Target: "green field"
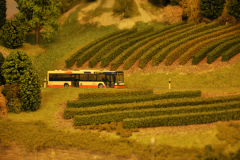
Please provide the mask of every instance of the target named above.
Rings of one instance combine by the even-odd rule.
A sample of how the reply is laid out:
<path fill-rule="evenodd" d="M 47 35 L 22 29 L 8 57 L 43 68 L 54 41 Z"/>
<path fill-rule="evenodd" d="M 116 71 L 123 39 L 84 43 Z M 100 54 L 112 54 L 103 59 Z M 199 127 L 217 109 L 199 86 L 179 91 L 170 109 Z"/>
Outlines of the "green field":
<path fill-rule="evenodd" d="M 230 152 L 237 152 L 240 145 L 239 137 L 240 125 L 239 121 L 225 122 L 216 122 L 216 126 L 209 129 L 189 129 L 183 128 L 174 132 L 164 132 L 164 128 L 158 127 L 154 128 L 154 132 L 147 132 L 143 127 L 137 132 L 121 128 L 124 132 L 128 133 L 132 136 L 123 137 L 115 132 L 111 132 L 107 135 L 103 135 L 104 132 L 95 132 L 88 129 L 84 130 L 76 129 L 73 130 L 67 127 L 60 129 L 56 129 L 57 120 L 55 115 L 61 111 L 63 107 L 67 108 L 67 101 L 74 99 L 78 99 L 79 93 L 110 91 L 116 91 L 116 89 L 90 89 L 68 88 L 41 88 L 42 100 L 41 106 L 37 111 L 31 112 L 9 113 L 5 119 L 0 119 L 0 143 L 6 145 L 13 141 L 24 145 L 29 149 L 59 146 L 67 148 L 71 146 L 88 150 L 130 157 L 132 153 L 143 159 L 150 159 L 151 155 L 151 140 L 153 136 L 156 140 L 156 159 L 160 159 L 163 157 L 170 159 L 197 159 L 200 154 L 203 158 L 212 155 L 221 159 L 231 159 Z M 53 36 L 52 41 L 49 43 L 40 38 L 40 46 L 35 46 L 34 34 L 27 35 L 27 40 L 22 47 L 18 49 L 27 52 L 32 61 L 37 73 L 40 75 L 40 81 L 42 85 L 47 71 L 62 69 L 65 65 L 65 61 L 75 53 L 95 40 L 119 31 L 116 25 L 106 26 L 98 26 L 98 24 L 88 24 L 80 25 L 78 21 L 78 12 L 89 4 L 83 4 L 75 12 L 71 13 L 62 26 L 61 30 Z M 125 87 L 122 91 L 134 88 L 144 88 L 153 89 L 153 93 L 165 93 L 177 91 L 201 90 L 202 94 L 240 94 L 239 70 L 240 66 L 240 60 L 236 64 L 202 73 L 162 73 L 152 72 L 148 74 L 125 74 Z M 167 44 L 168 48 L 154 51 L 150 60 L 158 53 L 173 54 L 177 51 L 169 44 L 180 45 L 175 49 L 180 49 L 184 43 L 192 43 L 184 46 L 191 47 L 204 38 L 199 35 L 192 36 L 188 35 L 190 32 L 184 32 L 179 36 L 167 33 L 165 36 L 176 36 L 179 40 L 174 39 L 163 41 L 163 39 L 154 37 L 158 30 L 163 30 L 169 26 L 155 22 L 148 23 L 137 22 L 134 28 L 136 28 L 138 33 L 147 29 L 152 26 L 155 30 L 144 35 L 134 38 L 133 37 L 132 41 L 121 46 L 124 49 L 121 53 L 128 56 L 123 56 L 124 60 L 117 56 L 118 52 L 112 51 L 116 56 L 112 60 L 118 60 L 120 64 L 124 64 L 131 56 L 129 51 L 132 51 L 132 46 L 136 48 L 148 41 L 149 48 Z M 202 29 L 203 36 L 216 36 L 229 28 L 230 36 L 238 32 L 237 27 L 231 26 L 227 27 L 217 26 L 214 35 L 212 29 L 209 33 Z M 138 60 L 141 56 L 137 57 L 137 53 L 143 55 L 148 51 L 140 50 L 133 51 Z M 207 41 L 196 47 L 196 50 L 205 49 Z M 227 35 L 211 40 L 212 44 L 220 39 L 230 37 Z M 0 45 L 0 49 L 10 52 L 13 51 Z M 172 89 L 168 90 L 168 83 L 170 77 Z M 145 39 L 147 35 L 152 34 L 152 38 Z M 194 24 L 192 31 L 198 32 Z M 214 150 L 207 150 L 209 144 Z M 190 39 L 183 39 L 187 34 Z M 183 50 L 182 55 L 188 51 Z M 113 61 L 109 65 L 116 63 Z M 219 27 L 222 32 L 218 31 Z"/>

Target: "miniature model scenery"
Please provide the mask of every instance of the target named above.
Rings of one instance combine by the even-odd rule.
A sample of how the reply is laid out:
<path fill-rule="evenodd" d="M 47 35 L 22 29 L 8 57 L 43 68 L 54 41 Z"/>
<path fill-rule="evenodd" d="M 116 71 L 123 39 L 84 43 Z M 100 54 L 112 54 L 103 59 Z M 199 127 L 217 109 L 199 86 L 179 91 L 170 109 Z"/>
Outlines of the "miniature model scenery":
<path fill-rule="evenodd" d="M 82 0 L 0 0 L 0 159 L 7 160 L 22 159 L 93 160 L 173 160 L 180 160 L 184 159 L 195 160 L 236 160 L 240 159 L 240 27 L 240 2 L 235 0 Z"/>

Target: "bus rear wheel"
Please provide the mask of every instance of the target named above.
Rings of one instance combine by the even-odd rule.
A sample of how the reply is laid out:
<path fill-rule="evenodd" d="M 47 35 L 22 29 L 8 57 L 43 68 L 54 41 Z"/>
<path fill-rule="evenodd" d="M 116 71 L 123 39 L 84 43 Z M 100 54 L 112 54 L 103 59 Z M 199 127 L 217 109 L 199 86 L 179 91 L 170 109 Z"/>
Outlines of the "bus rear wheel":
<path fill-rule="evenodd" d="M 101 84 L 97 87 L 99 88 L 103 88 L 103 85 Z"/>
<path fill-rule="evenodd" d="M 69 87 L 69 85 L 68 84 L 64 84 L 64 87 Z"/>

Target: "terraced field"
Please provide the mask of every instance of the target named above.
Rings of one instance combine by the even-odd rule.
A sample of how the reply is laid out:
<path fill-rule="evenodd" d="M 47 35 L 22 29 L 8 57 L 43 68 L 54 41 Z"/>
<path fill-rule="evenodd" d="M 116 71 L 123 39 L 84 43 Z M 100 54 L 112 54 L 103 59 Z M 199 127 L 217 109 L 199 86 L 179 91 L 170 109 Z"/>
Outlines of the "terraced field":
<path fill-rule="evenodd" d="M 79 100 L 75 101 L 68 101 L 67 106 L 64 110 L 64 119 L 74 118 L 74 126 L 75 126 L 110 123 L 111 122 L 123 122 L 125 128 L 138 128 L 145 127 L 168 126 L 179 126 L 191 124 L 201 124 L 229 120 L 240 120 L 240 97 L 239 95 L 223 97 L 213 97 L 205 98 L 201 97 L 201 91 L 170 92 L 162 94 L 153 94 L 152 90 L 143 90 L 140 92 L 135 92 L 127 93 L 122 92 L 120 96 L 114 96 L 119 93 L 112 93 L 102 94 L 100 93 L 93 98 L 83 100 L 82 96 L 86 97 L 86 95 L 79 94 Z M 94 94 L 90 96 L 94 96 Z"/>
<path fill-rule="evenodd" d="M 125 30 L 118 31 L 101 38 L 95 40 L 82 48 L 75 53 L 68 59 L 66 61 L 66 68 L 72 67 L 77 61 L 77 67 L 81 67 L 85 62 L 89 60 L 89 67 L 94 68 L 98 62 L 101 62 L 101 67 L 105 67 L 110 64 L 112 70 L 117 70 L 120 65 L 123 64 L 123 68 L 127 70 L 139 59 L 139 67 L 144 68 L 149 61 L 152 60 L 152 65 L 154 66 L 158 65 L 165 60 L 165 65 L 168 66 L 178 59 L 180 59 L 179 64 L 184 65 L 190 60 L 192 60 L 192 64 L 196 65 L 206 57 L 208 58 L 208 63 L 213 63 L 218 57 L 222 56 L 222 61 L 227 61 L 239 53 L 238 45 L 240 34 L 240 25 L 233 26 L 229 25 L 220 26 L 217 22 L 206 24 L 205 23 L 199 24 L 180 22 L 176 24 L 167 26 L 159 30 L 154 31 L 154 28 L 150 27 L 146 29 L 137 31 L 137 29 Z M 229 48 L 232 48 L 230 53 Z"/>

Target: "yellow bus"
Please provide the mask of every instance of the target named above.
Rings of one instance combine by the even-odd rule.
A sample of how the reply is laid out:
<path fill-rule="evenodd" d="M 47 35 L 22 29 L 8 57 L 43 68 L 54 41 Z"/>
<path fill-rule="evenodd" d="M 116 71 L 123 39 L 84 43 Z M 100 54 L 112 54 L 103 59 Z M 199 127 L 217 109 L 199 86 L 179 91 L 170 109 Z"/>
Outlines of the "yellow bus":
<path fill-rule="evenodd" d="M 90 70 L 84 70 L 74 71 L 70 70 L 68 71 L 56 70 L 54 71 L 48 71 L 47 74 L 47 87 L 67 87 L 88 88 L 124 88 L 124 72 L 122 71 L 110 71 Z"/>

